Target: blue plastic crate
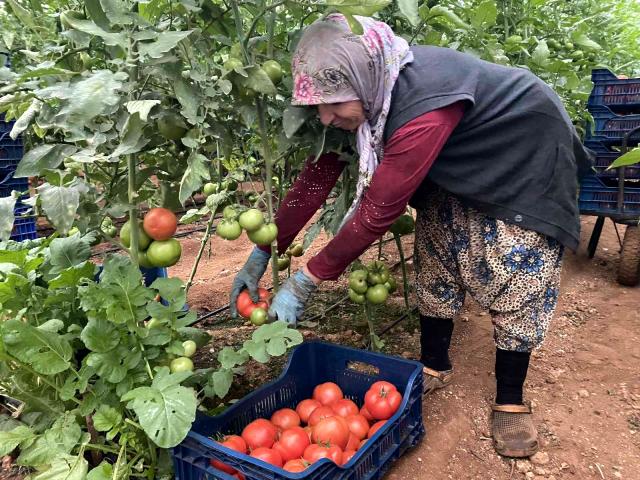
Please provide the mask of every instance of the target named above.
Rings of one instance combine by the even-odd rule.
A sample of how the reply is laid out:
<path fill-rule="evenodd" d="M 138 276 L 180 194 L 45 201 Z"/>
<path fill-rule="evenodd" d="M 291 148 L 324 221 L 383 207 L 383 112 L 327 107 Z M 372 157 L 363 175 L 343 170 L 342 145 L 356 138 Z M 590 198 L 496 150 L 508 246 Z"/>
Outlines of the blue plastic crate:
<path fill-rule="evenodd" d="M 599 179 L 595 176 L 589 176 L 582 180 L 579 195 L 579 208 L 581 214 L 604 216 L 620 216 L 626 218 L 640 218 L 640 187 L 625 186 L 623 196 L 623 207 L 620 211 L 618 208 L 618 188 L 607 186 Z"/>
<path fill-rule="evenodd" d="M 600 141 L 586 140 L 584 145 L 589 149 L 593 150 L 596 154 L 594 167 L 597 172 L 597 177 L 609 180 L 617 180 L 619 175 L 618 169 L 606 170 L 616 159 L 622 155 L 620 151 L 615 151 L 609 148 Z M 640 179 L 640 165 L 633 165 L 631 166 L 625 167 L 624 175 L 625 179 L 634 180 Z"/>
<path fill-rule="evenodd" d="M 25 205 L 17 201 L 14 211 L 15 219 L 10 239 L 17 241 L 30 240 L 37 238 L 36 220 L 34 217 L 24 218 L 20 218 L 21 215 L 28 212 L 31 207 Z"/>
<path fill-rule="evenodd" d="M 640 114 L 632 115 L 617 115 L 608 108 L 604 106 L 596 106 L 589 110 L 595 122 L 593 136 L 589 134 L 586 139 L 589 140 L 595 140 L 596 135 L 600 141 L 607 145 L 621 145 L 625 134 L 636 128 L 640 127 Z M 640 138 L 640 130 L 631 135 L 629 142 L 629 146 L 637 145 Z"/>
<path fill-rule="evenodd" d="M 606 106 L 615 111 L 620 111 L 630 113 L 635 112 L 640 114 L 640 78 L 624 79 L 620 79 L 608 69 L 603 68 L 592 70 L 592 81 L 594 85 L 593 89 L 587 103 L 588 107 Z"/>
<path fill-rule="evenodd" d="M 23 157 L 24 151 L 22 143 L 18 141 L 14 142 L 6 141 L 0 141 L 0 169 L 11 168 L 15 170 L 22 157 Z"/>
<path fill-rule="evenodd" d="M 26 192 L 29 188 L 29 183 L 27 178 L 12 178 L 15 170 L 11 168 L 4 169 L 0 168 L 0 197 L 6 197 L 10 195 L 13 190 L 20 192 Z M 26 194 L 22 196 L 26 199 Z"/>
<path fill-rule="evenodd" d="M 305 342 L 292 352 L 282 375 L 276 380 L 256 390 L 233 405 L 221 415 L 214 417 L 198 414 L 191 431 L 183 442 L 172 450 L 176 480 L 231 480 L 235 478 L 212 467 L 209 461 L 214 458 L 230 465 L 251 480 L 274 480 L 295 479 L 322 480 L 377 480 L 382 478 L 393 462 L 421 440 L 425 433 L 422 418 L 422 367 L 420 363 L 399 358 L 320 342 Z M 403 401 L 398 411 L 354 456 L 345 466 L 339 466 L 327 459 L 322 459 L 300 473 L 291 473 L 246 455 L 228 449 L 208 438 L 214 435 L 238 433 L 250 422 L 260 417 L 269 418 L 274 411 L 283 408 L 294 408 L 300 400 L 311 397 L 314 387 L 320 383 L 331 381 L 339 385 L 347 398 L 361 404 L 370 385 L 379 380 L 385 380 L 394 384 L 403 395 Z"/>

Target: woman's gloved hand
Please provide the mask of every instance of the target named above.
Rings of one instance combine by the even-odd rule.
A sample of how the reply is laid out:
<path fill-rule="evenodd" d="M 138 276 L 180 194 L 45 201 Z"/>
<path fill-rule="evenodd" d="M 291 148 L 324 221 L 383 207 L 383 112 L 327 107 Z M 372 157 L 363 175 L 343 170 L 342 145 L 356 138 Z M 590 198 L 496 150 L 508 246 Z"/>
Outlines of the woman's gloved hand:
<path fill-rule="evenodd" d="M 247 288 L 250 296 L 255 303 L 259 300 L 258 288 L 258 284 L 264 273 L 271 257 L 270 254 L 265 252 L 256 246 L 246 261 L 244 266 L 237 274 L 232 284 L 230 299 L 230 311 L 233 318 L 236 318 L 238 314 L 236 305 L 238 296 L 244 288 Z"/>
<path fill-rule="evenodd" d="M 269 317 L 272 321 L 279 320 L 287 322 L 289 325 L 295 327 L 297 324 L 297 319 L 302 316 L 304 310 L 304 306 L 310 296 L 317 288 L 317 286 L 310 277 L 306 275 L 302 269 L 300 269 L 284 283 L 275 296 L 268 311 Z"/>

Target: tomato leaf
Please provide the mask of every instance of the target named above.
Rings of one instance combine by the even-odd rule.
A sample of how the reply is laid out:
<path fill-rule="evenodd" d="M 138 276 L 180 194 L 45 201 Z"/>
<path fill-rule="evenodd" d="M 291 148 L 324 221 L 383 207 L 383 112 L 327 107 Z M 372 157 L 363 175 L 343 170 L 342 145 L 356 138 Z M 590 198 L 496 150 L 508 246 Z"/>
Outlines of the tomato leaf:
<path fill-rule="evenodd" d="M 163 299 L 169 302 L 172 311 L 181 311 L 186 302 L 186 293 L 183 282 L 178 278 L 158 278 L 151 284 L 151 288 L 155 289 Z"/>
<path fill-rule="evenodd" d="M 91 352 L 85 359 L 87 365 L 94 368 L 99 376 L 111 383 L 120 383 L 126 376 L 128 371 L 136 367 L 142 358 L 141 353 L 137 348 L 133 349 L 126 345 L 120 344 L 115 349 L 103 353 Z"/>
<path fill-rule="evenodd" d="M 190 196 L 195 192 L 200 190 L 205 180 L 209 180 L 210 176 L 207 158 L 205 156 L 198 153 L 192 153 L 187 160 L 188 166 L 180 182 L 179 201 L 183 205 Z"/>
<path fill-rule="evenodd" d="M 74 268 L 89 259 L 91 253 L 91 249 L 88 243 L 82 238 L 77 235 L 70 236 L 72 237 L 58 238 L 54 239 L 50 245 L 50 257 L 49 261 L 51 265 L 49 273 L 53 275 L 59 274 L 65 270 Z"/>
<path fill-rule="evenodd" d="M 194 390 L 180 385 L 180 383 L 190 376 L 192 372 L 170 373 L 168 367 L 162 367 L 157 370 L 156 375 L 150 387 L 139 387 L 125 394 L 121 400 L 128 403 L 127 406 L 135 412 L 141 425 L 149 437 L 161 448 L 170 448 L 181 442 L 187 435 L 195 418 L 197 403 L 196 395 Z"/>
<path fill-rule="evenodd" d="M 110 351 L 117 347 L 120 342 L 120 334 L 117 327 L 112 322 L 99 317 L 90 319 L 87 324 L 82 330 L 80 338 L 88 349 L 94 352 L 102 353 Z"/>
<path fill-rule="evenodd" d="M 410 23 L 414 27 L 418 25 L 420 18 L 418 14 L 418 0 L 398 0 L 397 4 L 400 11 Z"/>
<path fill-rule="evenodd" d="M 75 217 L 80 201 L 80 193 L 77 187 L 73 186 L 69 187 L 61 186 L 56 186 L 46 183 L 37 188 L 38 190 L 43 210 L 47 217 L 59 232 L 65 233 L 69 231 L 73 225 Z"/>
<path fill-rule="evenodd" d="M 112 480 L 113 476 L 113 468 L 111 464 L 106 461 L 104 461 L 89 472 L 85 480 Z"/>
<path fill-rule="evenodd" d="M 355 1 L 351 0 L 328 0 L 326 6 L 335 8 L 344 14 L 367 16 L 371 16 L 375 13 L 381 10 L 390 4 L 392 0 L 359 0 Z"/>
<path fill-rule="evenodd" d="M 218 397 L 223 398 L 227 395 L 232 384 L 233 378 L 233 371 L 229 369 L 222 369 L 215 372 L 211 375 L 211 382 L 213 391 Z"/>
<path fill-rule="evenodd" d="M 181 80 L 176 80 L 173 85 L 176 97 L 182 107 L 182 115 L 193 124 L 197 124 L 199 120 L 198 113 L 198 108 L 201 103 L 199 94 L 195 88 L 189 84 Z"/>
<path fill-rule="evenodd" d="M 270 358 L 266 350 L 266 345 L 264 341 L 247 340 L 243 344 L 243 349 L 255 360 L 261 363 L 267 363 Z"/>
<path fill-rule="evenodd" d="M 124 49 L 127 49 L 127 36 L 123 33 L 113 33 L 105 31 L 92 21 L 73 18 L 72 16 L 66 16 L 65 19 L 71 26 L 74 29 L 87 34 L 100 37 L 106 45 L 113 46 L 118 46 Z"/>
<path fill-rule="evenodd" d="M 136 100 L 134 101 L 130 101 L 125 104 L 127 111 L 131 114 L 138 113 L 140 118 L 143 122 L 147 122 L 148 115 L 153 107 L 161 103 L 160 100 Z"/>
<path fill-rule="evenodd" d="M 470 19 L 473 26 L 477 28 L 485 28 L 493 26 L 496 24 L 497 14 L 497 8 L 494 0 L 486 0 L 477 5 L 472 14 Z"/>
<path fill-rule="evenodd" d="M 283 120 L 282 118 L 284 132 L 287 138 L 292 138 L 299 129 L 313 114 L 313 109 L 306 107 L 288 106 L 283 113 Z"/>
<path fill-rule="evenodd" d="M 622 155 L 615 160 L 607 169 L 607 170 L 624 166 L 634 165 L 632 164 L 640 163 L 640 148 L 636 148 Z"/>
<path fill-rule="evenodd" d="M 18 445 L 32 441 L 36 438 L 36 435 L 30 427 L 24 425 L 20 425 L 13 429 L 8 431 L 0 431 L 0 456 L 9 455 Z"/>
<path fill-rule="evenodd" d="M 101 405 L 93 416 L 93 422 L 95 429 L 99 432 L 107 432 L 118 426 L 122 421 L 122 416 L 121 412 L 114 408 L 107 405 Z"/>
<path fill-rule="evenodd" d="M 159 58 L 177 46 L 177 44 L 191 34 L 194 30 L 190 30 L 186 31 L 166 31 L 161 33 L 156 41 L 145 43 L 140 43 L 139 50 L 142 57 Z"/>
<path fill-rule="evenodd" d="M 7 196 L 9 197 L 0 198 L 0 240 L 7 241 L 10 237 L 13 229 L 14 219 L 15 221 L 14 211 L 16 200 L 15 196 Z"/>
<path fill-rule="evenodd" d="M 77 150 L 74 146 L 59 144 L 47 144 L 40 145 L 28 151 L 22 158 L 13 177 L 18 178 L 34 176 L 39 176 L 44 169 L 55 169 L 60 165 L 65 157 L 75 152 Z"/>
<path fill-rule="evenodd" d="M 77 286 L 82 279 L 87 278 L 93 280 L 96 268 L 93 263 L 86 261 L 69 268 L 65 269 L 55 278 L 49 281 L 49 290 L 72 287 Z"/>
<path fill-rule="evenodd" d="M 85 480 L 88 469 L 88 463 L 83 456 L 83 448 L 80 453 L 77 457 L 66 455 L 57 455 L 53 458 L 49 468 L 42 472 L 31 476 L 31 480 Z"/>
<path fill-rule="evenodd" d="M 224 347 L 219 353 L 217 358 L 221 365 L 225 369 L 231 369 L 246 362 L 248 359 L 248 352 L 241 349 L 237 351 L 230 347 Z"/>
<path fill-rule="evenodd" d="M 29 365 L 40 374 L 51 375 L 63 372 L 69 368 L 72 351 L 70 344 L 65 338 L 59 335 L 47 332 L 17 320 L 9 320 L 2 325 L 2 337 L 7 352 L 14 356 L 19 360 Z"/>
<path fill-rule="evenodd" d="M 75 412 L 71 411 L 65 413 L 54 422 L 50 429 L 47 430 L 30 445 L 26 448 L 22 448 L 16 463 L 19 465 L 46 465 L 53 462 L 54 464 L 58 457 L 63 457 L 71 452 L 81 439 L 82 435 L 82 431 L 75 418 Z"/>
<path fill-rule="evenodd" d="M 104 10 L 101 4 L 100 0 L 85 0 L 84 2 L 86 10 L 90 18 L 102 29 L 106 31 L 110 31 L 110 22 L 106 15 Z"/>

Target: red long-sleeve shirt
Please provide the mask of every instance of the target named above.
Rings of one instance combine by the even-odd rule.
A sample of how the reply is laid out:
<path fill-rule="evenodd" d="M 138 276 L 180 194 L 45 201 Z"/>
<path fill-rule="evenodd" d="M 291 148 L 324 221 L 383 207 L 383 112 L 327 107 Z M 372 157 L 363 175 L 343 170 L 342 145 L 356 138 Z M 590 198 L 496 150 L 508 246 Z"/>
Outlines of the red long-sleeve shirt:
<path fill-rule="evenodd" d="M 334 280 L 377 239 L 385 233 L 391 225 L 405 210 L 409 200 L 426 176 L 437 156 L 464 113 L 464 103 L 460 102 L 425 114 L 409 122 L 395 132 L 384 147 L 384 159 L 377 168 L 357 210 L 352 218 L 338 233 L 307 265 L 310 272 L 321 280 Z M 298 178 L 281 203 L 275 219 L 278 230 L 278 250 L 281 255 L 304 226 L 323 203 L 336 183 L 345 166 L 336 153 L 321 156 L 316 162 L 308 162 Z"/>

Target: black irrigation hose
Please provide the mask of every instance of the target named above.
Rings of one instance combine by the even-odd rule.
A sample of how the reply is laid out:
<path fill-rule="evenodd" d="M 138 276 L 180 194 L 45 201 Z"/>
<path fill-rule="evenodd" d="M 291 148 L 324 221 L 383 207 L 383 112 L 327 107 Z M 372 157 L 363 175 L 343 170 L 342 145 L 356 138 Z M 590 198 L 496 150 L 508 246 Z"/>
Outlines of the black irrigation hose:
<path fill-rule="evenodd" d="M 389 331 L 396 326 L 407 317 L 411 315 L 415 312 L 417 311 L 417 307 L 413 307 L 404 313 L 398 318 L 393 322 L 382 330 L 378 335 L 380 338 L 384 335 Z"/>

